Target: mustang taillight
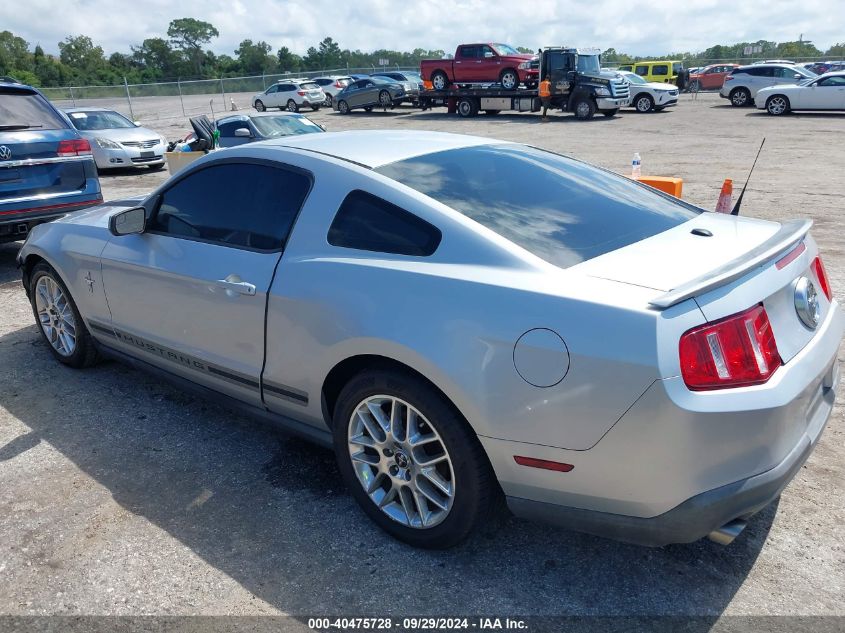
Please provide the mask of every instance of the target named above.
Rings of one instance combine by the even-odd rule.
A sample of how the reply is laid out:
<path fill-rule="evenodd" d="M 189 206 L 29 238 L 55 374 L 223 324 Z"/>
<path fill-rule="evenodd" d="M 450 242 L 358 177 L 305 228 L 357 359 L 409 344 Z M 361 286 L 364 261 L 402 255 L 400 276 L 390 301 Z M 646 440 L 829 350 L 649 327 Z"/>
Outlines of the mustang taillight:
<path fill-rule="evenodd" d="M 782 363 L 768 316 L 762 305 L 758 305 L 746 311 L 688 331 L 681 338 L 679 348 L 682 377 L 690 390 L 710 390 L 753 385 L 765 383 Z"/>
<path fill-rule="evenodd" d="M 821 258 L 817 256 L 812 262 L 811 267 L 815 273 L 822 290 L 829 302 L 832 299 L 832 293 L 826 271 Z"/>
<path fill-rule="evenodd" d="M 72 139 L 59 141 L 57 148 L 57 156 L 64 157 L 91 154 L 91 148 L 88 140 L 80 138 L 81 139 Z"/>

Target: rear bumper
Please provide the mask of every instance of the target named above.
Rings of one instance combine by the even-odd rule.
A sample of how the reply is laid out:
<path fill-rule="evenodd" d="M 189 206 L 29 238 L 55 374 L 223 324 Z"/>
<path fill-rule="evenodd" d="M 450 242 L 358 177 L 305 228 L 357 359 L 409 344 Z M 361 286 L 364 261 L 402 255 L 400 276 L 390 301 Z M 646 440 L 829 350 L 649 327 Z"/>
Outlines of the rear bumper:
<path fill-rule="evenodd" d="M 515 497 L 507 497 L 508 508 L 517 516 L 581 532 L 645 546 L 656 547 L 674 543 L 690 543 L 705 537 L 714 530 L 735 519 L 747 519 L 774 501 L 795 476 L 810 455 L 830 414 L 834 396 L 832 387 L 828 396 L 831 406 L 826 409 L 818 434 L 814 438 L 805 435 L 782 462 L 770 470 L 694 496 L 661 515 L 648 518 L 622 515 L 563 506 Z"/>

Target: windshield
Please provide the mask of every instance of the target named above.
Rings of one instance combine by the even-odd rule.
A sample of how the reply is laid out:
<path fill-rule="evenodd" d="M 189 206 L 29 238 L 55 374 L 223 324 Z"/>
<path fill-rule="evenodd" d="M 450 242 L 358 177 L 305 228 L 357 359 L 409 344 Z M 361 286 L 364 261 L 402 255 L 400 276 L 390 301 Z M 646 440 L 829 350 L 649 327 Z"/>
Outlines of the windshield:
<path fill-rule="evenodd" d="M 408 159 L 383 166 L 375 170 L 448 206 L 550 263 L 565 268 L 652 236 L 696 217 L 700 210 L 618 175 L 560 155 L 521 145 L 500 144 L 454 149 Z"/>
<path fill-rule="evenodd" d="M 512 47 L 506 44 L 496 43 L 498 44 L 492 44 L 492 48 L 496 51 L 498 55 L 503 56 L 521 55 L 521 53 Z"/>
<path fill-rule="evenodd" d="M 645 84 L 647 83 L 643 78 L 636 74 L 631 72 L 624 72 L 620 73 L 627 82 L 634 84 Z"/>
<path fill-rule="evenodd" d="M 815 73 L 804 68 L 799 66 L 794 66 L 796 72 L 808 78 L 816 78 L 818 75 Z"/>
<path fill-rule="evenodd" d="M 135 125 L 125 117 L 116 112 L 110 111 L 89 111 L 87 112 L 73 112 L 69 113 L 69 117 L 76 128 L 81 131 L 133 128 Z"/>
<path fill-rule="evenodd" d="M 577 71 L 580 73 L 589 73 L 600 74 L 600 60 L 598 55 L 579 55 L 577 57 Z"/>
<path fill-rule="evenodd" d="M 322 132 L 323 130 L 315 123 L 306 117 L 284 115 L 280 116 L 264 116 L 251 118 L 255 127 L 262 136 L 268 138 Z"/>

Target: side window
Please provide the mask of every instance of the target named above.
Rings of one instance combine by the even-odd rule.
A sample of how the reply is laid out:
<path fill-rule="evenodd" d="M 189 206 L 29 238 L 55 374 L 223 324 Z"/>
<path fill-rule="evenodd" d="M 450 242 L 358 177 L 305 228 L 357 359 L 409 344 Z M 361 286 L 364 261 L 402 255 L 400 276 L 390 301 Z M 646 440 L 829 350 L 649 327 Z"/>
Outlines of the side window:
<path fill-rule="evenodd" d="M 818 86 L 833 87 L 841 87 L 845 86 L 845 76 L 832 76 L 821 80 L 817 84 Z"/>
<path fill-rule="evenodd" d="M 279 87 L 277 86 L 279 85 L 273 85 L 268 88 L 265 92 L 265 94 L 272 94 L 277 92 Z"/>
<path fill-rule="evenodd" d="M 641 76 L 647 76 L 649 73 L 649 67 L 644 65 L 637 65 L 635 70 L 636 74 L 640 75 Z"/>
<path fill-rule="evenodd" d="M 753 76 L 760 77 L 774 77 L 774 68 L 770 67 L 760 67 L 748 70 L 748 74 Z"/>
<path fill-rule="evenodd" d="M 672 70 L 673 74 L 679 74 L 683 69 L 682 63 L 676 62 L 672 64 Z"/>
<path fill-rule="evenodd" d="M 232 121 L 216 125 L 221 137 L 234 137 L 234 131 L 242 127 L 249 128 L 249 126 L 246 121 Z"/>
<path fill-rule="evenodd" d="M 204 168 L 185 177 L 163 193 L 157 213 L 151 222 L 150 230 L 174 236 L 213 242 L 225 245 L 263 250 L 274 250 L 282 248 L 292 227 L 294 220 L 310 189 L 310 178 L 301 172 L 252 163 L 227 163 Z"/>
<path fill-rule="evenodd" d="M 478 56 L 477 51 L 477 46 L 462 46 L 460 53 L 461 58 L 468 59 L 473 59 Z"/>
<path fill-rule="evenodd" d="M 492 57 L 496 55 L 493 50 L 489 45 L 484 45 L 479 48 L 479 52 L 477 56 L 481 58 Z"/>
<path fill-rule="evenodd" d="M 669 70 L 669 66 L 666 64 L 659 64 L 653 66 L 652 74 L 656 76 L 663 76 L 668 75 Z"/>
<path fill-rule="evenodd" d="M 780 78 L 793 79 L 796 74 L 799 74 L 798 71 L 792 68 L 775 68 L 775 76 Z"/>
<path fill-rule="evenodd" d="M 333 221 L 328 234 L 328 241 L 330 245 L 368 251 L 403 255 L 426 256 L 433 254 L 441 241 L 441 233 L 436 227 L 391 203 L 363 191 L 353 191 L 343 201 Z"/>

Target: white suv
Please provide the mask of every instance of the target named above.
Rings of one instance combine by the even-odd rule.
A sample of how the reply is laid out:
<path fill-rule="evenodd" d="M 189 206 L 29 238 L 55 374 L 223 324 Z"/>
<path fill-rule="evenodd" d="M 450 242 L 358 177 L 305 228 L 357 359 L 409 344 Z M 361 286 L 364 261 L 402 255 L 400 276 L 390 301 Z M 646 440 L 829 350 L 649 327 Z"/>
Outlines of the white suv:
<path fill-rule="evenodd" d="M 326 95 L 324 104 L 328 107 L 332 107 L 334 97 L 342 90 L 354 80 L 350 77 L 346 76 L 326 76 L 322 77 L 318 77 L 313 80 L 316 84 L 320 86 Z"/>
<path fill-rule="evenodd" d="M 261 113 L 268 108 L 275 107 L 293 112 L 297 112 L 301 106 L 309 107 L 315 111 L 319 109 L 327 97 L 320 86 L 309 79 L 292 79 L 290 80 L 282 80 L 266 89 L 264 92 L 254 95 L 252 99 L 252 106 Z"/>
<path fill-rule="evenodd" d="M 813 78 L 815 74 L 797 65 L 781 63 L 761 63 L 740 67 L 735 69 L 726 77 L 719 96 L 730 100 L 731 104 L 738 107 L 753 105 L 755 96 L 760 89 L 779 84 L 795 84 L 806 79 Z"/>

